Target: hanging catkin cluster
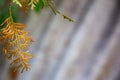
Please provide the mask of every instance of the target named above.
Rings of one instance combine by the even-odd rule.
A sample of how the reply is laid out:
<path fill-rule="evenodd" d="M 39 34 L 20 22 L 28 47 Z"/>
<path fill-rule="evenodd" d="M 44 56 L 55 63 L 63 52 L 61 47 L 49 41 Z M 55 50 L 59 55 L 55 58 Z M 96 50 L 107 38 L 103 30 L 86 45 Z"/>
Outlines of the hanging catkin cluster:
<path fill-rule="evenodd" d="M 32 9 L 33 11 L 37 5 L 39 9 L 43 9 L 42 8 L 47 6 L 48 7 L 56 14 L 62 15 L 61 16 L 65 19 L 66 19 L 70 21 L 74 21 L 72 19 L 64 15 L 59 11 L 57 9 L 53 0 L 10 0 L 10 7 L 9 5 L 10 11 L 10 17 L 8 17 L 8 18 L 4 20 L 6 21 L 2 20 L 4 21 L 0 26 L 0 45 L 1 43 L 3 50 L 2 48 L 4 56 L 10 61 L 11 66 L 15 67 L 16 72 L 17 71 L 20 70 L 22 72 L 25 70 L 29 70 L 31 65 L 27 62 L 32 58 L 32 56 L 29 52 L 28 49 L 31 43 L 32 43 L 32 39 L 31 36 L 28 36 L 28 32 L 24 31 L 25 25 L 20 23 L 15 23 L 13 20 L 12 16 L 12 12 L 11 8 L 13 3 L 17 4 L 27 15 L 28 13 L 28 9 Z"/>
<path fill-rule="evenodd" d="M 32 57 L 32 55 L 28 53 L 30 52 L 28 51 L 27 50 L 32 41 L 32 38 L 26 34 L 28 34 L 28 32 L 27 32 L 24 30 L 23 30 L 25 26 L 24 24 L 18 23 L 13 22 L 12 16 L 11 16 L 5 20 L 1 25 L 6 27 L 1 30 L 0 42 L 2 43 L 4 56 L 9 60 L 10 60 L 11 65 L 15 66 L 16 70 L 19 70 L 20 69 L 22 73 L 25 70 L 29 70 L 30 68 L 30 64 L 28 64 L 28 62 Z"/>

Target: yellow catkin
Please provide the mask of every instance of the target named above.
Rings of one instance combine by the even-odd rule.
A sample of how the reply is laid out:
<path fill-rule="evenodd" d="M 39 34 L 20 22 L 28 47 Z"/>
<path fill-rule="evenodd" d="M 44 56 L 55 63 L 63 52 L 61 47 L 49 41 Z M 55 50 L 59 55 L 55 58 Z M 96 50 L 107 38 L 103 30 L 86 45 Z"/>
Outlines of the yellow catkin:
<path fill-rule="evenodd" d="M 38 5 L 39 0 L 30 0 L 29 4 L 27 4 L 31 7 L 32 11 L 36 6 L 37 3 Z"/>
<path fill-rule="evenodd" d="M 40 0 L 12 0 L 12 2 L 17 4 L 23 9 L 26 14 L 29 7 L 33 10 L 36 6 L 37 3 L 38 5 L 39 1 Z"/>
<path fill-rule="evenodd" d="M 31 36 L 27 36 L 28 32 L 27 33 L 24 29 L 25 25 L 20 23 L 17 23 L 13 22 L 12 17 L 10 17 L 6 19 L 2 24 L 2 26 L 4 26 L 6 27 L 1 30 L 1 34 L 0 39 L 3 46 L 3 54 L 5 55 L 6 59 L 10 60 L 10 64 L 13 66 L 15 66 L 16 70 L 21 70 L 22 73 L 25 70 L 29 71 L 27 70 L 29 70 L 31 65 L 27 63 L 29 62 L 28 61 L 32 58 L 32 54 L 30 54 L 28 50 L 27 50 L 30 45 L 32 41 L 32 40 Z"/>

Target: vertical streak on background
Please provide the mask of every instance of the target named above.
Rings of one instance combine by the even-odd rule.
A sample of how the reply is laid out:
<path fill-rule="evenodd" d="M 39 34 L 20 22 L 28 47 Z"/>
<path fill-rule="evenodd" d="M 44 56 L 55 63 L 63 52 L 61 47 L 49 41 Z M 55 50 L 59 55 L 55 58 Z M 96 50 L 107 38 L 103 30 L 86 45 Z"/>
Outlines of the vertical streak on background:
<path fill-rule="evenodd" d="M 61 11 L 62 12 L 71 17 L 76 21 L 73 23 L 68 22 L 58 16 L 55 16 L 51 15 L 51 13 L 47 11 L 43 11 L 41 15 L 36 15 L 32 13 L 27 24 L 29 25 L 32 32 L 32 33 L 35 38 L 35 44 L 32 48 L 32 52 L 36 54 L 34 54 L 34 59 L 31 61 L 33 66 L 31 70 L 25 75 L 23 75 L 23 79 L 20 80 L 100 80 L 111 80 L 107 78 L 112 73 L 106 74 L 105 73 L 106 77 L 100 75 L 104 72 L 104 68 L 110 65 L 106 62 L 110 63 L 112 59 L 114 65 L 117 59 L 113 60 L 115 58 L 110 57 L 115 55 L 112 55 L 114 54 L 109 52 L 112 46 L 114 48 L 116 47 L 110 45 L 110 40 L 112 43 L 112 37 L 113 39 L 112 33 L 116 33 L 116 29 L 117 19 L 119 14 L 118 10 L 119 5 L 118 0 L 62 0 L 58 0 L 58 4 L 60 2 L 59 6 L 58 7 Z M 114 66 L 110 66 L 110 67 L 106 73 L 110 72 L 111 68 L 115 67 Z M 120 54 L 118 54 L 117 51 L 115 56 Z M 116 36 L 114 38 L 119 39 Z M 51 16 L 47 16 L 45 15 L 50 15 Z M 115 46 L 119 46 L 119 44 L 117 45 Z M 113 72 L 115 71 L 114 69 Z M 103 78 L 100 77 L 102 76 Z"/>
<path fill-rule="evenodd" d="M 78 19 L 75 24 L 73 29 L 73 33 L 72 31 L 69 37 L 68 36 L 69 43 L 70 43 L 73 37 L 76 32 L 76 30 L 79 28 L 79 24 L 80 26 L 84 20 L 84 19 L 86 15 L 89 10 L 90 6 L 93 4 L 93 0 L 86 0 L 86 1 L 82 9 L 81 11 L 80 9 L 80 13 L 78 15 Z M 53 67 L 52 71 L 49 76 L 47 80 L 55 80 L 55 78 L 58 73 L 60 68 L 63 64 L 64 59 L 66 58 L 67 52 L 66 54 L 66 49 L 67 49 L 69 45 L 67 45 L 64 49 L 59 57 L 58 61 L 56 63 Z M 72 4 L 75 6 L 76 6 L 76 4 Z"/>

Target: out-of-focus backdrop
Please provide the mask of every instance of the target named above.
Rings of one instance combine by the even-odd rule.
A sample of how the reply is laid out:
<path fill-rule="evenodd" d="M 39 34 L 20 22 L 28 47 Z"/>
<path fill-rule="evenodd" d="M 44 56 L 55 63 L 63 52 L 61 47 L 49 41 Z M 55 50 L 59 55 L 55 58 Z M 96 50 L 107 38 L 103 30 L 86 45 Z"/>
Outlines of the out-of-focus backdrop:
<path fill-rule="evenodd" d="M 64 20 L 61 16 L 57 15 L 55 16 L 50 9 L 47 8 L 42 10 L 41 13 L 37 14 L 33 12 L 30 12 L 30 14 L 27 19 L 26 22 L 27 27 L 34 39 L 34 43 L 32 45 L 30 49 L 31 52 L 34 56 L 30 63 L 32 64 L 31 70 L 23 73 L 18 76 L 19 78 L 18 80 L 120 80 L 120 0 L 55 0 L 57 5 L 57 9 L 61 11 L 64 14 L 70 17 L 74 20 L 74 22 L 70 22 L 66 20 Z M 3 60 L 3 56 L 1 56 L 0 67 L 0 80 L 16 80 L 18 79 L 11 79 L 8 74 L 9 64 L 8 62 Z M 23 20 L 26 18 L 21 16 L 21 20 Z M 13 76 L 15 76 L 14 73 Z"/>

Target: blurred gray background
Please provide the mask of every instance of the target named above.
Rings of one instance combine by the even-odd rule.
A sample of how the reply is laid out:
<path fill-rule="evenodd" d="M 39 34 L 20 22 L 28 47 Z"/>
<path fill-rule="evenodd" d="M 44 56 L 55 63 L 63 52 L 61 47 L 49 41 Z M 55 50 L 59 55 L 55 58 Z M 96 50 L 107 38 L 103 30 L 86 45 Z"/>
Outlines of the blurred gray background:
<path fill-rule="evenodd" d="M 64 14 L 70 17 L 74 20 L 74 22 L 70 22 L 66 20 L 65 20 L 60 16 L 59 15 L 55 16 L 51 10 L 47 8 L 42 10 L 43 11 L 39 14 L 33 13 L 35 12 L 30 12 L 30 16 L 28 18 L 26 22 L 26 24 L 28 27 L 29 32 L 30 32 L 34 39 L 34 43 L 32 45 L 30 49 L 31 52 L 34 56 L 31 62 L 32 65 L 31 70 L 19 75 L 19 79 L 17 80 L 120 80 L 120 26 L 120 0 L 56 0 L 57 8 Z M 1 67 L 1 71 L 2 75 L 0 75 L 0 80 L 14 80 L 7 77 L 7 69 L 9 68 L 9 64 L 5 64 L 5 61 L 0 67 Z M 20 18 L 24 19 L 24 16 Z"/>

